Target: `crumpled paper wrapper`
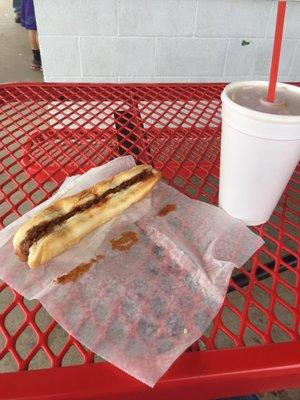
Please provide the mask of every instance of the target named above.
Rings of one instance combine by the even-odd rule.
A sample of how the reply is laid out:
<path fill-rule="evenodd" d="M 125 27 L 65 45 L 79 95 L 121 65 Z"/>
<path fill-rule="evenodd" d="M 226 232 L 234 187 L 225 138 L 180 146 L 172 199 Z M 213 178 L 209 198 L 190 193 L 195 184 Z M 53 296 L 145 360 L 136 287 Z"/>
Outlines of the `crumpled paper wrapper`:
<path fill-rule="evenodd" d="M 199 201 L 191 200 L 161 181 L 146 199 L 134 205 L 120 216 L 90 234 L 77 245 L 41 267 L 31 271 L 26 264 L 19 262 L 14 254 L 12 239 L 18 227 L 34 214 L 59 198 L 76 193 L 110 176 L 136 165 L 131 156 L 119 158 L 79 176 L 68 178 L 54 196 L 26 214 L 0 232 L 0 278 L 28 299 L 38 299 L 53 318 L 67 331 L 91 350 L 129 374 L 150 386 L 154 385 L 181 353 L 201 336 L 222 305 L 233 268 L 243 265 L 252 254 L 263 244 L 263 240 L 252 232 L 241 222 L 232 218 L 219 208 Z"/>

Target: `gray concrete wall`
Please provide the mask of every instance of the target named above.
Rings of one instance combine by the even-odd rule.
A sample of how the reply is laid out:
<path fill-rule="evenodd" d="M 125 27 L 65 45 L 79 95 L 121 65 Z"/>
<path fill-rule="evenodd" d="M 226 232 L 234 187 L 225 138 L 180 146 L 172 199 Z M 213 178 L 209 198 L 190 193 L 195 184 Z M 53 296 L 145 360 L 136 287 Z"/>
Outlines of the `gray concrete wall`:
<path fill-rule="evenodd" d="M 35 4 L 43 63 L 45 81 L 114 82 L 155 82 L 226 81 L 246 79 L 267 79 L 272 48 L 272 39 L 275 23 L 277 2 L 269 0 L 71 0 L 35 0 Z M 280 75 L 281 81 L 300 81 L 300 2 L 288 2 Z"/>

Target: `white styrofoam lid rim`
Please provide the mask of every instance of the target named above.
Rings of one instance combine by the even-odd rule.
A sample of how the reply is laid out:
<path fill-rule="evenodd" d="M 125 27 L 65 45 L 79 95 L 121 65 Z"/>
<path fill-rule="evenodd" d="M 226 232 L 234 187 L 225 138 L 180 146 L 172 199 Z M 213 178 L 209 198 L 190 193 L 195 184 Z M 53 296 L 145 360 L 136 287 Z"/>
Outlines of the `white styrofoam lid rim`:
<path fill-rule="evenodd" d="M 233 108 L 241 113 L 256 119 L 262 119 L 265 121 L 285 123 L 291 124 L 296 123 L 300 123 L 300 115 L 284 115 L 272 114 L 266 113 L 248 108 L 238 104 L 231 100 L 227 93 L 232 90 L 238 88 L 242 86 L 261 86 L 268 87 L 268 81 L 243 81 L 241 82 L 236 82 L 228 84 L 224 89 L 221 94 L 221 98 L 222 102 L 226 102 L 229 107 Z M 300 97 L 300 87 L 290 84 L 281 83 L 277 82 L 277 87 L 284 87 L 294 92 L 298 92 Z"/>

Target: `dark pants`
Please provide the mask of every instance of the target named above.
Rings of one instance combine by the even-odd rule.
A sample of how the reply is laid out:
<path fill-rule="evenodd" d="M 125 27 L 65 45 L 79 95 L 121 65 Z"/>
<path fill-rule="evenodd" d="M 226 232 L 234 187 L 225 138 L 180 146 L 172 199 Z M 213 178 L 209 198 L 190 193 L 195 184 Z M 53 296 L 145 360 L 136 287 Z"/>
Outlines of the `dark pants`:
<path fill-rule="evenodd" d="M 13 0 L 13 5 L 14 11 L 16 14 L 20 14 L 21 12 L 21 0 Z"/>

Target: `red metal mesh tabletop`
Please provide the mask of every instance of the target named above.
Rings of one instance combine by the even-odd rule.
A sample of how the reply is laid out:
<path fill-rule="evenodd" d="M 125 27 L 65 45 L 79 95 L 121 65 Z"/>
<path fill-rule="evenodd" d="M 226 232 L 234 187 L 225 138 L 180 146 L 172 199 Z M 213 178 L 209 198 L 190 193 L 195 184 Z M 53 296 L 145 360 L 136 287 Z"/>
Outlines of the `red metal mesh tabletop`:
<path fill-rule="evenodd" d="M 0 194 L 1 198 L 0 223 L 3 227 L 53 194 L 66 176 L 84 172 L 94 166 L 100 165 L 120 155 L 131 154 L 140 162 L 146 162 L 161 170 L 166 182 L 192 198 L 217 203 L 219 166 L 220 116 L 220 94 L 223 88 L 221 84 L 156 85 L 10 84 L 0 86 Z M 278 342 L 289 342 L 289 351 L 299 351 L 300 323 L 300 273 L 299 269 L 300 185 L 300 165 L 294 174 L 269 222 L 254 229 L 267 242 L 239 272 L 234 273 L 223 307 L 208 330 L 189 350 L 189 360 L 193 360 L 202 349 L 208 354 L 227 355 L 226 348 L 239 350 L 255 345 L 262 351 L 272 343 L 272 354 L 280 355 L 283 349 Z M 7 372 L 96 362 L 100 359 L 63 331 L 37 302 L 25 300 L 5 284 L 0 282 L 0 372 Z M 257 362 L 260 370 L 279 367 L 275 358 L 265 363 Z M 257 347 L 252 347 L 248 355 L 253 358 L 254 368 Z M 299 364 L 296 369 L 300 383 Z M 286 384 L 295 385 L 294 379 Z M 113 381 L 115 371 L 110 374 Z M 217 353 L 209 350 L 218 349 Z M 260 386 L 261 390 L 269 388 Z"/>

